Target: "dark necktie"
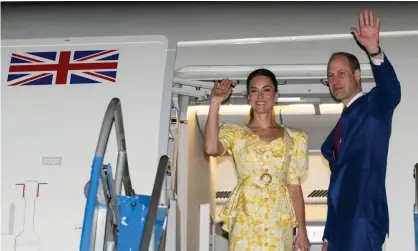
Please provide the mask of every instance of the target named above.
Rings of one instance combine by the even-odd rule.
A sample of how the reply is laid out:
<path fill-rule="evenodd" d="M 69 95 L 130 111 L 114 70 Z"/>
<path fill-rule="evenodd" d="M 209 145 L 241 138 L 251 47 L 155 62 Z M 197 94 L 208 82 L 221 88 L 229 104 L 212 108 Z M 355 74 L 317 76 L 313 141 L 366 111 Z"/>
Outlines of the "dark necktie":
<path fill-rule="evenodd" d="M 337 159 L 338 154 L 340 149 L 341 141 L 341 123 L 340 125 L 341 116 L 339 120 L 337 123 L 335 131 L 333 137 L 333 147 L 335 159 Z M 345 105 L 341 114 L 342 117 L 342 115 L 346 109 Z"/>

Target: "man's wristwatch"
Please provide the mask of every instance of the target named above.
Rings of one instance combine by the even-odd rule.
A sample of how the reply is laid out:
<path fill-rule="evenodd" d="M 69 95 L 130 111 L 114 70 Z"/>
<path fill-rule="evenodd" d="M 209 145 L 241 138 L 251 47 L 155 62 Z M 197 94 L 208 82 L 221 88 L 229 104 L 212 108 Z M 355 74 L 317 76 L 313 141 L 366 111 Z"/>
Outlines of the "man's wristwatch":
<path fill-rule="evenodd" d="M 369 54 L 370 57 L 374 57 L 379 55 L 379 53 L 380 55 L 382 51 L 380 45 L 379 48 L 378 52 Z"/>

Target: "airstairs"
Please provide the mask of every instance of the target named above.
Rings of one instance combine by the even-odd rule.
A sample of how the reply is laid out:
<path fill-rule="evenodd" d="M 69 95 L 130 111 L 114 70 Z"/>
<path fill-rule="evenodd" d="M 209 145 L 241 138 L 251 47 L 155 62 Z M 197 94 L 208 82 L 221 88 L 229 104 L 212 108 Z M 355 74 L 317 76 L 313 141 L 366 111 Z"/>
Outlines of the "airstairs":
<path fill-rule="evenodd" d="M 132 186 L 129 172 L 121 105 L 119 98 L 113 98 L 108 106 L 104 117 L 92 166 L 84 217 L 80 246 L 80 251 L 150 251 L 175 250 L 175 247 L 166 247 L 166 234 L 167 228 L 175 229 L 175 221 L 168 221 L 169 209 L 176 201 L 170 198 L 170 186 L 166 185 L 167 179 L 170 175 L 169 170 L 169 157 L 164 155 L 160 157 L 151 196 L 136 194 Z M 113 177 L 112 165 L 103 163 L 104 156 L 113 124 L 115 124 L 116 137 L 118 148 L 118 156 L 115 173 L 115 181 Z M 124 193 L 122 196 L 122 184 L 124 189 Z"/>

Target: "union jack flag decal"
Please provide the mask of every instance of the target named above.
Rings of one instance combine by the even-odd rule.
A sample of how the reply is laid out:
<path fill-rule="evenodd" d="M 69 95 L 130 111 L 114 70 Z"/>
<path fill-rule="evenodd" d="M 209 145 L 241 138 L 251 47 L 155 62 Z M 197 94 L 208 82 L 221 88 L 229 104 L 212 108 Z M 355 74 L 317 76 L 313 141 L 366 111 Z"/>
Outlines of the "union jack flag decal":
<path fill-rule="evenodd" d="M 16 53 L 12 53 L 7 81 L 9 86 L 57 85 L 76 84 L 91 84 L 112 83 L 116 82 L 117 71 L 119 56 L 118 50 L 86 50 L 82 51 L 56 51 L 38 52 Z"/>

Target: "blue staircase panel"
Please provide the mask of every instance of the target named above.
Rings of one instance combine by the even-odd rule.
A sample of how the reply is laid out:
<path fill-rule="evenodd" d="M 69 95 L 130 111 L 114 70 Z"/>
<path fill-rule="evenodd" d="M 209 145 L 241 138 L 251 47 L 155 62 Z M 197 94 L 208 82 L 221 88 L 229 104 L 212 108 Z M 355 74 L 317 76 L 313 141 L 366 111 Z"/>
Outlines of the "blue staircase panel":
<path fill-rule="evenodd" d="M 155 225 L 154 227 L 155 243 L 155 247 L 158 247 L 160 242 L 161 237 L 163 232 L 163 229 L 165 218 L 167 214 L 167 209 L 165 208 L 158 208 Z"/>
<path fill-rule="evenodd" d="M 134 196 L 118 196 L 119 202 L 120 213 L 118 237 L 117 250 L 122 251 L 138 250 L 139 248 L 144 230 L 145 222 L 148 214 L 148 210 L 151 197 L 144 195 L 136 195 Z M 157 215 L 154 229 L 155 233 L 155 247 L 158 247 L 162 233 L 166 212 L 165 207 L 157 210 Z"/>

